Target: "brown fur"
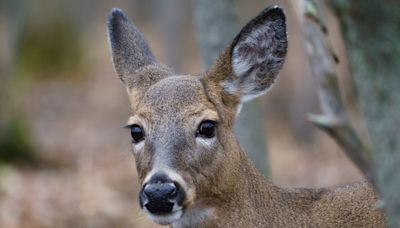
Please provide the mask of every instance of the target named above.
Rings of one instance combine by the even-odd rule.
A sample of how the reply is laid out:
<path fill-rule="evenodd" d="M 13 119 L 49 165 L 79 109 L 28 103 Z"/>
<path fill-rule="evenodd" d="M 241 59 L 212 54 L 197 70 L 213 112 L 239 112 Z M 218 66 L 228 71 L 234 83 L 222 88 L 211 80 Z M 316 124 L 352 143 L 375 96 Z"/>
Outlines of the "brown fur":
<path fill-rule="evenodd" d="M 286 189 L 275 186 L 260 175 L 251 163 L 237 141 L 233 130 L 238 105 L 247 93 L 258 93 L 260 88 L 266 90 L 272 85 L 283 62 L 280 58 L 286 56 L 286 35 L 279 34 L 274 37 L 274 31 L 267 33 L 267 39 L 278 40 L 271 42 L 271 56 L 267 56 L 266 63 L 271 70 L 267 72 L 259 69 L 257 64 L 253 66 L 252 71 L 240 76 L 234 72 L 232 64 L 232 52 L 238 42 L 245 42 L 247 36 L 254 35 L 254 29 L 265 26 L 270 30 L 284 25 L 284 16 L 279 8 L 268 8 L 246 26 L 234 41 L 221 55 L 214 65 L 205 73 L 198 76 L 176 75 L 168 68 L 156 62 L 142 36 L 127 20 L 121 11 L 112 11 L 109 26 L 117 26 L 121 31 L 128 32 L 130 36 L 112 33 L 116 29 L 109 28 L 113 58 L 116 70 L 127 88 L 133 113 L 127 124 L 136 124 L 141 126 L 146 134 L 143 149 L 133 149 L 140 183 L 144 184 L 146 176 L 155 168 L 173 170 L 181 176 L 176 181 L 185 189 L 186 197 L 183 207 L 184 212 L 181 218 L 171 223 L 172 227 L 385 227 L 385 218 L 383 212 L 376 208 L 377 196 L 369 183 L 361 182 L 342 187 L 317 189 Z M 216 138 L 206 146 L 198 142 L 195 133 L 199 124 L 202 120 L 213 120 L 217 122 Z M 230 91 L 225 88 L 226 83 L 230 83 Z M 146 44 L 144 49 L 137 44 Z M 126 66 L 131 60 L 132 66 Z M 142 57 L 147 53 L 150 57 Z M 253 53 L 244 53 L 245 56 Z"/>

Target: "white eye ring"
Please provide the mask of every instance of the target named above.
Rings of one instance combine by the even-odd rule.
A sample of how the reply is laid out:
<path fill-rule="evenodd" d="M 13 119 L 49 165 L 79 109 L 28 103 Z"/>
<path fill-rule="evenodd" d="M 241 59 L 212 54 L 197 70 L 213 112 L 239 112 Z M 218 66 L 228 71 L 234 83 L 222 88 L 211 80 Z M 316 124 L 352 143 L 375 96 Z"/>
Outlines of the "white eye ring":
<path fill-rule="evenodd" d="M 135 153 L 136 153 L 141 150 L 143 149 L 144 145 L 144 140 L 143 140 L 138 143 L 132 143 L 132 148 L 134 152 Z"/>
<path fill-rule="evenodd" d="M 210 150 L 214 148 L 216 143 L 216 137 L 210 138 L 205 138 L 197 137 L 196 140 L 197 144 L 198 144 Z"/>

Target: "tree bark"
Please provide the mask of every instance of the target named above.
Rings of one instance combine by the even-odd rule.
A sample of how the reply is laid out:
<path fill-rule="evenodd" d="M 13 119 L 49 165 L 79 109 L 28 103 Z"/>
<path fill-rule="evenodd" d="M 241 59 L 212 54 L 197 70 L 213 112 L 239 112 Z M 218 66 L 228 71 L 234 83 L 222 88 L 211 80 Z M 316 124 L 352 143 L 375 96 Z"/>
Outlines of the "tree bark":
<path fill-rule="evenodd" d="M 387 212 L 389 227 L 400 227 L 400 126 L 400 96 L 398 91 L 400 87 L 400 79 L 399 75 L 400 69 L 400 1 L 394 0 L 382 1 L 378 0 L 360 1 L 352 1 L 334 0 L 332 2 L 341 23 L 351 67 L 358 94 L 361 109 L 365 118 L 372 145 L 377 184 L 384 200 L 382 205 Z"/>
<path fill-rule="evenodd" d="M 309 121 L 319 128 L 323 130 L 333 138 L 353 162 L 363 173 L 368 180 L 376 187 L 376 182 L 373 173 L 372 156 L 370 146 L 362 141 L 349 119 L 346 107 L 342 98 L 335 66 L 338 60 L 327 35 L 327 30 L 321 12 L 319 5 L 313 0 L 302 0 L 304 19 L 303 24 L 307 45 L 306 45 L 312 71 L 315 80 L 318 84 L 318 92 L 322 114 L 314 115 L 309 115 Z"/>
<path fill-rule="evenodd" d="M 194 18 L 197 30 L 197 37 L 202 57 L 206 67 L 210 67 L 213 62 L 219 55 L 222 50 L 232 41 L 234 37 L 239 31 L 239 26 L 235 8 L 236 0 L 194 0 Z M 236 132 L 240 143 L 248 153 L 249 156 L 259 171 L 267 176 L 266 157 L 266 149 L 263 118 L 261 106 L 259 100 L 254 100 L 244 104 L 236 124 Z"/>

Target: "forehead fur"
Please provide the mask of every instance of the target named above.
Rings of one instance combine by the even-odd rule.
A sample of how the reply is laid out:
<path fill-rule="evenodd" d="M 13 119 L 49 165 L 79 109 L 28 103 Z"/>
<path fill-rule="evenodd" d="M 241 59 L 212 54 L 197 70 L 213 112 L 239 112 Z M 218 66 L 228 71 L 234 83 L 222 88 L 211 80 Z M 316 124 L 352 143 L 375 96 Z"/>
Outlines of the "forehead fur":
<path fill-rule="evenodd" d="M 205 109 L 211 109 L 212 105 L 208 100 L 201 82 L 196 76 L 172 76 L 161 80 L 154 84 L 147 90 L 139 104 L 139 110 L 148 111 L 155 113 L 159 113 L 166 115 L 172 112 L 172 113 L 176 114 L 184 112 L 186 115 L 195 114 L 204 110 Z"/>

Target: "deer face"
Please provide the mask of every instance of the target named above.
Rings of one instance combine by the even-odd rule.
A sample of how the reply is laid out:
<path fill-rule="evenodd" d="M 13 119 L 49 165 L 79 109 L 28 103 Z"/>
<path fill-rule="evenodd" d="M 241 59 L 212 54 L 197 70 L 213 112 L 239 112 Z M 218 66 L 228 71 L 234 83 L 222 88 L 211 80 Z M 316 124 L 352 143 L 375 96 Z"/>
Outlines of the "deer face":
<path fill-rule="evenodd" d="M 156 221 L 162 224 L 166 224 L 182 215 L 184 208 L 192 204 L 196 198 L 197 186 L 209 186 L 210 182 L 220 166 L 220 162 L 223 151 L 219 142 L 217 129 L 219 121 L 218 111 L 208 99 L 200 80 L 193 76 L 172 76 L 161 80 L 153 85 L 144 93 L 143 97 L 138 103 L 137 110 L 127 123 L 131 126 L 133 141 L 132 145 L 137 169 L 142 186 L 139 198 L 141 206 Z M 140 131 L 140 136 L 135 135 Z"/>
<path fill-rule="evenodd" d="M 265 10 L 242 29 L 232 43 L 221 55 L 214 65 L 205 73 L 198 76 L 178 75 L 155 59 L 141 33 L 131 24 L 120 10 L 113 10 L 110 14 L 108 24 L 110 42 L 114 65 L 117 73 L 127 89 L 132 109 L 132 114 L 127 123 L 131 131 L 133 151 L 140 183 L 142 187 L 139 195 L 140 205 L 153 221 L 162 224 L 170 224 L 182 218 L 188 209 L 212 207 L 219 197 L 223 199 L 223 190 L 235 184 L 230 176 L 240 165 L 239 147 L 232 130 L 237 108 L 241 102 L 260 95 L 269 89 L 283 63 L 287 46 L 285 18 L 281 8 L 273 7 Z"/>

